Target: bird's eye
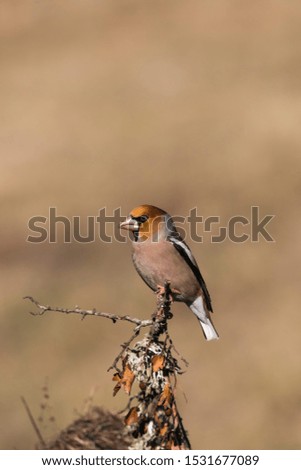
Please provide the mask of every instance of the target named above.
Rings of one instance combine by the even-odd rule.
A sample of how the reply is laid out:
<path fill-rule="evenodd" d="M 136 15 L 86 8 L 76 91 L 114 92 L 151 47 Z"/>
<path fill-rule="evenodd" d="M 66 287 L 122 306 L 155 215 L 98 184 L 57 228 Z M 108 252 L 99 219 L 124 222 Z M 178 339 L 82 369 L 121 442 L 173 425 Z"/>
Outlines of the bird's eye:
<path fill-rule="evenodd" d="M 138 218 L 138 222 L 144 223 L 145 222 L 148 220 L 148 216 L 147 215 L 143 215 Z"/>

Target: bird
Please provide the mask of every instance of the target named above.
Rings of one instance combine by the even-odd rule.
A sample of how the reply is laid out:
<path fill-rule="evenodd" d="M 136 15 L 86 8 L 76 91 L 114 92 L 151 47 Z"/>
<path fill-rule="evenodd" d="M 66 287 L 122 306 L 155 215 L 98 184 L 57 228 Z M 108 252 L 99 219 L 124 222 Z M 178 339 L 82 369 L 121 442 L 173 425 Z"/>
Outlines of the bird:
<path fill-rule="evenodd" d="M 219 336 L 213 324 L 211 317 L 213 310 L 210 295 L 196 261 L 190 249 L 178 232 L 171 216 L 165 211 L 150 204 L 143 204 L 133 209 L 125 220 L 120 224 L 120 228 L 127 230 L 132 234 L 132 257 L 133 263 L 138 273 L 147 285 L 155 292 L 163 291 L 166 280 L 170 283 L 173 301 L 182 302 L 186 304 L 198 319 L 206 340 L 217 340 Z"/>

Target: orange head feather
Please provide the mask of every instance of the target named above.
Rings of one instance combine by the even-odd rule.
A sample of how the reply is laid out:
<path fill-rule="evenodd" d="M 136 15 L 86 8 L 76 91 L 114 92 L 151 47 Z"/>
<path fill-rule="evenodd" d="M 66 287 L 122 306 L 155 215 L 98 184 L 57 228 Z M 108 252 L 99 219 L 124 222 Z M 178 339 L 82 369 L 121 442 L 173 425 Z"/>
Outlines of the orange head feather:
<path fill-rule="evenodd" d="M 146 219 L 139 222 L 139 237 L 140 241 L 148 240 L 151 236 L 153 240 L 158 238 L 159 233 L 163 228 L 165 232 L 166 221 L 165 217 L 167 214 L 165 211 L 157 207 L 150 205 L 144 204 L 133 209 L 130 214 L 131 218 L 136 220 L 141 218 L 141 217 Z"/>

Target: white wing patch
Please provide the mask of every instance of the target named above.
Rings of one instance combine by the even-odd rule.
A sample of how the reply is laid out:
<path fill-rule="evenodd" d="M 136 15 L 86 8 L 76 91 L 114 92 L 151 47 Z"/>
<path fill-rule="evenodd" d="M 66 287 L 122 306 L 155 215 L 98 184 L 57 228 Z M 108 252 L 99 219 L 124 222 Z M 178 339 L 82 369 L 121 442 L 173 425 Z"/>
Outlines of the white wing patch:
<path fill-rule="evenodd" d="M 193 256 L 191 251 L 184 241 L 183 241 L 171 236 L 169 239 L 172 243 L 177 245 L 181 247 L 185 252 L 189 258 L 192 263 L 197 267 L 197 264 L 195 259 Z"/>

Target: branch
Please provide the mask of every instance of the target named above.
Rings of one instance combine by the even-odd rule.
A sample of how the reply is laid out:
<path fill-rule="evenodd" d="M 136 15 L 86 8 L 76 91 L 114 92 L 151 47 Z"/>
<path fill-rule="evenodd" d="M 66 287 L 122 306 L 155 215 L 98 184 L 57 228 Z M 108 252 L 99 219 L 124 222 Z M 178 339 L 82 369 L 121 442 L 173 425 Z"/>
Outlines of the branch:
<path fill-rule="evenodd" d="M 176 404 L 175 394 L 176 390 L 177 375 L 183 373 L 179 363 L 172 353 L 175 349 L 168 333 L 168 320 L 173 317 L 170 310 L 173 294 L 170 288 L 170 284 L 167 280 L 164 285 L 157 293 L 157 308 L 152 317 L 152 324 L 147 335 L 140 341 L 131 346 L 134 336 L 125 344 L 123 349 L 114 362 L 113 367 L 117 371 L 112 378 L 116 383 L 114 389 L 113 396 L 122 388 L 129 396 L 135 381 L 138 392 L 129 399 L 125 421 L 126 426 L 134 439 L 130 447 L 132 449 L 191 449 L 189 439 Z M 121 362 L 122 371 L 117 365 Z"/>
<path fill-rule="evenodd" d="M 120 315 L 104 312 L 97 311 L 96 309 L 89 310 L 85 310 L 78 307 L 67 309 L 68 308 L 46 306 L 41 304 L 31 296 L 26 296 L 22 299 L 27 299 L 31 301 L 38 308 L 38 312 L 30 312 L 31 315 L 35 316 L 39 316 L 43 315 L 47 312 L 57 312 L 67 314 L 76 314 L 81 315 L 83 320 L 87 316 L 94 316 L 107 318 L 111 320 L 115 323 L 120 320 L 121 321 L 127 321 L 136 324 L 138 328 L 138 332 L 142 328 L 147 327 L 152 325 L 152 320 L 143 320 L 136 318 L 131 317 L 127 315 L 120 316 Z"/>

